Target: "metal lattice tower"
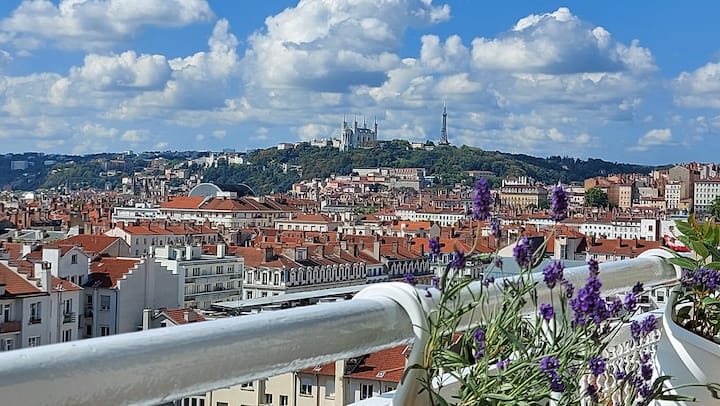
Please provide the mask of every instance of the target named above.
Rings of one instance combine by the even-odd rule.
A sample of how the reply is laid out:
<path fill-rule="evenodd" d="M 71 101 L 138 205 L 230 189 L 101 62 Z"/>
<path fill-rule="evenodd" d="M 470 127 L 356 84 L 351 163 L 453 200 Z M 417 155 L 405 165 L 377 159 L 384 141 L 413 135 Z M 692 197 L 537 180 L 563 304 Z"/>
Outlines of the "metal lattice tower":
<path fill-rule="evenodd" d="M 447 131 L 447 114 L 446 101 L 444 101 L 442 117 L 442 125 L 440 138 L 439 145 L 448 145 L 450 144 L 448 140 Z"/>

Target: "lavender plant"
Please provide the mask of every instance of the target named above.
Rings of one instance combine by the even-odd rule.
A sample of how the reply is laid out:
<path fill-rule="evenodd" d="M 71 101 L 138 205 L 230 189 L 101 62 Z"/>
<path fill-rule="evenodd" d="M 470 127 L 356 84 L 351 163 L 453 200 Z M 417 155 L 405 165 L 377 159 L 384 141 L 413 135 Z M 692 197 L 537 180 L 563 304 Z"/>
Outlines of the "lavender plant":
<path fill-rule="evenodd" d="M 720 343 L 720 252 L 717 248 L 720 244 L 720 226 L 712 219 L 702 223 L 698 222 L 693 215 L 686 221 L 676 221 L 676 226 L 682 234 L 676 237 L 694 251 L 695 257 L 687 256 L 677 253 L 668 261 L 682 268 L 678 300 L 673 304 L 675 319 L 682 326 L 716 343 Z"/>
<path fill-rule="evenodd" d="M 595 404 L 613 404 L 600 376 L 606 373 L 607 361 L 604 357 L 604 351 L 623 326 L 630 326 L 633 339 L 640 340 L 653 332 L 657 326 L 654 316 L 630 323 L 630 319 L 636 312 L 639 295 L 643 293 L 642 284 L 638 284 L 623 298 L 606 299 L 602 294 L 601 274 L 598 263 L 592 260 L 588 264 L 588 274 L 585 284 L 577 289 L 564 277 L 564 264 L 555 260 L 542 270 L 542 281 L 533 277 L 532 271 L 540 262 L 545 252 L 545 243 L 535 251 L 524 236 L 514 246 L 514 257 L 522 271 L 517 277 L 499 280 L 485 277 L 478 281 L 463 278 L 460 269 L 476 256 L 475 247 L 467 253 L 456 250 L 452 262 L 447 265 L 445 272 L 433 285 L 440 291 L 439 304 L 429 317 L 429 335 L 423 363 L 410 366 L 423 371 L 422 387 L 433 405 L 454 405 L 547 404 L 550 400 L 560 405 Z M 612 372 L 628 404 L 648 404 L 655 399 L 690 400 L 686 397 L 670 394 L 663 384 L 670 377 L 663 377 L 652 381 L 652 370 L 648 353 L 641 362 Z M 490 219 L 490 187 L 482 178 L 476 185 L 474 219 Z M 567 194 L 559 186 L 553 189 L 552 214 L 556 220 L 565 218 L 567 210 Z M 457 383 L 457 390 L 448 396 L 442 377 L 452 377 Z M 539 302 L 538 287 L 544 283 L 550 293 L 548 302 Z M 497 239 L 499 234 L 499 225 L 491 227 Z"/>

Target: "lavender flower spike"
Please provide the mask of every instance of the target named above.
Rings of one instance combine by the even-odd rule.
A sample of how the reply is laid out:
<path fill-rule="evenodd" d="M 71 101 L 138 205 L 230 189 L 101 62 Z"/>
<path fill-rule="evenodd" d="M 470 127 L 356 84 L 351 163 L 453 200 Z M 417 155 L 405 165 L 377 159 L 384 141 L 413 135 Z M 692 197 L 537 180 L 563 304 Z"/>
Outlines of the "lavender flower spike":
<path fill-rule="evenodd" d="M 531 262 L 532 257 L 533 253 L 531 250 L 529 239 L 524 235 L 521 240 L 517 243 L 513 250 L 514 258 L 515 256 L 516 261 L 521 268 L 528 266 Z"/>
<path fill-rule="evenodd" d="M 482 177 L 477 182 L 475 186 L 474 205 L 473 217 L 474 219 L 483 221 L 489 218 L 493 202 L 489 185 L 486 178 Z"/>
<path fill-rule="evenodd" d="M 552 189 L 551 194 L 552 205 L 551 208 L 551 218 L 557 222 L 561 221 L 567 217 L 568 204 L 569 200 L 567 194 L 561 185 L 557 185 Z"/>

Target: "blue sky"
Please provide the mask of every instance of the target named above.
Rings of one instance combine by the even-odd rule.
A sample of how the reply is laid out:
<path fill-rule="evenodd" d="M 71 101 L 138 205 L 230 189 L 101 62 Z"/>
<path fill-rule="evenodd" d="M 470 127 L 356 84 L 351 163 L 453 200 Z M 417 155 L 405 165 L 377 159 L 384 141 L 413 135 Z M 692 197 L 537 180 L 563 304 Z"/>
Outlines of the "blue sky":
<path fill-rule="evenodd" d="M 649 164 L 715 160 L 720 146 L 720 26 L 715 22 L 720 3 L 701 0 L 680 6 L 671 1 L 613 3 L 581 1 L 564 2 L 532 1 L 483 2 L 474 0 L 319 0 L 293 1 L 147 0 L 2 0 L 0 8 L 0 152 L 92 153 L 110 151 L 255 149 L 287 142 L 336 137 L 343 117 L 379 122 L 379 139 L 438 140 L 443 99 L 447 100 L 450 143 L 538 156 L 560 155 Z"/>

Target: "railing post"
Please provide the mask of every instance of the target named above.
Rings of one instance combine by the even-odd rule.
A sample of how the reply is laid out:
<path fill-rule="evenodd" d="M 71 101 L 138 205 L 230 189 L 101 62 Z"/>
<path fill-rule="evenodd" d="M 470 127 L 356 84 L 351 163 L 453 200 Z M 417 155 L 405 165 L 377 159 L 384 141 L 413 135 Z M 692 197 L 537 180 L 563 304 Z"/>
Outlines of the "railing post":
<path fill-rule="evenodd" d="M 416 364 L 425 366 L 426 360 L 425 352 L 429 336 L 428 314 L 438 305 L 440 292 L 433 288 L 428 288 L 426 292 L 418 289 L 408 283 L 394 282 L 389 282 L 371 286 L 360 291 L 354 298 L 363 299 L 370 299 L 380 297 L 393 300 L 406 312 L 412 324 L 414 338 L 411 352 L 408 358 L 404 376 L 397 388 L 392 401 L 392 406 L 426 406 L 431 404 L 427 391 L 421 396 L 420 392 L 422 388 L 420 380 L 423 376 L 423 371 L 419 369 L 408 369 L 412 365 Z"/>

